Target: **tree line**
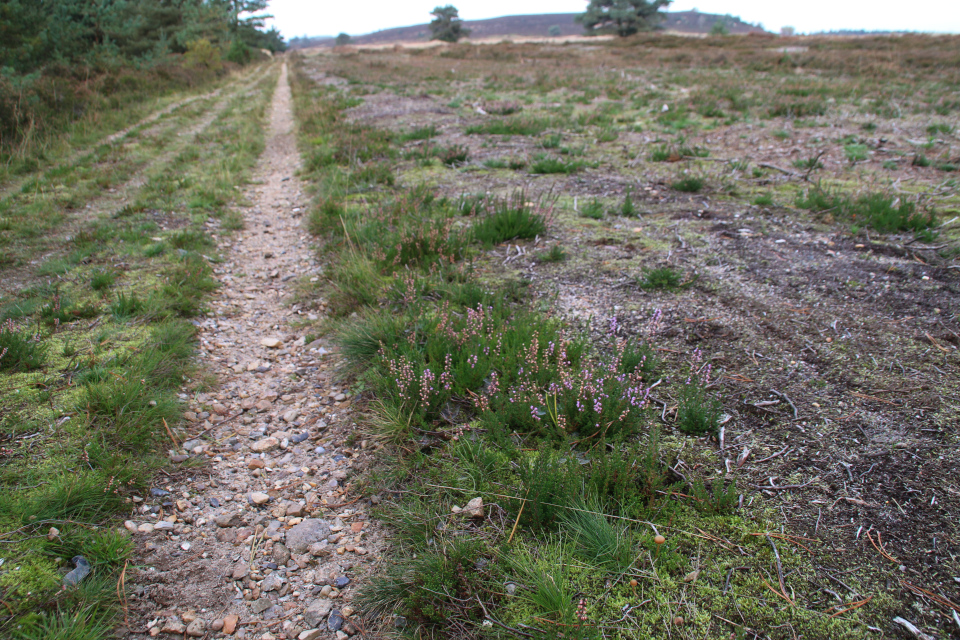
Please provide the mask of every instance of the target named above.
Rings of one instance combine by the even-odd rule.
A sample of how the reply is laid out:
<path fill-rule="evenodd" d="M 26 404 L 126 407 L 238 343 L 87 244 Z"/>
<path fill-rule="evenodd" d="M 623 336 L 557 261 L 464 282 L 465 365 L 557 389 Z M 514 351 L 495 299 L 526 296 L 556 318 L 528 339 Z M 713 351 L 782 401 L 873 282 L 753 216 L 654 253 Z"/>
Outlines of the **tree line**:
<path fill-rule="evenodd" d="M 265 15 L 257 13 L 266 9 L 269 0 L 4 0 L 0 5 L 0 70 L 5 75 L 30 73 L 53 63 L 80 64 L 143 63 L 162 59 L 170 54 L 186 53 L 200 42 L 209 43 L 220 51 L 224 58 L 239 63 L 248 62 L 255 49 L 284 50 L 284 40 L 275 29 L 263 30 Z"/>

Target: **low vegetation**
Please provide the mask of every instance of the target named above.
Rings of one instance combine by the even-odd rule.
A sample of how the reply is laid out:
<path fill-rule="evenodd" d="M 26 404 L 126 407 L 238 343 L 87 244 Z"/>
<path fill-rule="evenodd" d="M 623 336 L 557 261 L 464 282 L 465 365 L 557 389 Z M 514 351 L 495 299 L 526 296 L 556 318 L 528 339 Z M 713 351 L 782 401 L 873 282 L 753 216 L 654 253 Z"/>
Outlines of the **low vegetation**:
<path fill-rule="evenodd" d="M 195 317 L 203 312 L 207 296 L 219 285 L 213 274 L 217 251 L 211 233 L 221 236 L 238 225 L 230 206 L 263 147 L 262 120 L 276 81 L 275 68 L 263 67 L 235 77 L 223 85 L 223 103 L 203 99 L 159 125 L 158 138 L 165 144 L 140 150 L 140 183 L 100 181 L 118 156 L 118 148 L 107 145 L 86 156 L 40 172 L 30 189 L 4 192 L 0 205 L 6 226 L 0 238 L 22 284 L 13 295 L 0 299 L 0 470 L 0 527 L 3 531 L 4 562 L 0 569 L 0 591 L 5 607 L 0 636 L 22 639 L 73 638 L 85 640 L 108 636 L 121 618 L 122 576 L 132 557 L 133 541 L 117 518 L 131 509 L 131 499 L 143 495 L 155 471 L 164 463 L 158 445 L 178 431 L 183 412 L 177 395 L 185 388 L 202 388 L 204 375 L 195 369 Z M 115 184 L 127 198 L 123 206 L 104 203 L 82 216 L 67 203 L 86 201 L 89 191 Z M 90 564 L 91 574 L 75 587 L 63 587 L 63 575 L 77 555 Z M 211 111 L 214 117 L 198 131 L 200 142 L 178 134 L 179 128 Z M 52 256 L 32 273 L 26 260 L 40 248 Z M 46 180 L 59 185 L 47 193 Z"/>

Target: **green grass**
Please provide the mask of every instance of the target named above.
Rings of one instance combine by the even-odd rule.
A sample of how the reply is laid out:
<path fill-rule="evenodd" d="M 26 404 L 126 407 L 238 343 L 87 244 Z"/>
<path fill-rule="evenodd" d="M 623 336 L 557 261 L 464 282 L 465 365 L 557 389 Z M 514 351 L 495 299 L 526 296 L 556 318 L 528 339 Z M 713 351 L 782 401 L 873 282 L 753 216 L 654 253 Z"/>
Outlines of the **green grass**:
<path fill-rule="evenodd" d="M 510 240 L 521 239 L 533 239 L 545 233 L 547 228 L 547 216 L 536 208 L 527 203 L 525 194 L 519 193 L 508 199 L 501 199 L 490 202 L 486 210 L 478 214 L 477 219 L 472 228 L 473 238 L 488 248 Z"/>
<path fill-rule="evenodd" d="M 529 168 L 529 172 L 533 174 L 570 174 L 577 173 L 586 166 L 586 162 L 573 160 L 567 161 L 559 158 L 543 155 L 537 155 Z"/>
<path fill-rule="evenodd" d="M 533 136 L 539 135 L 551 126 L 552 122 L 546 118 L 524 116 L 511 118 L 492 119 L 484 123 L 467 127 L 463 132 L 467 135 L 501 135 L 508 136 L 512 135 Z"/>
<path fill-rule="evenodd" d="M 96 271 L 95 271 L 91 278 L 90 285 L 93 290 L 100 292 L 110 289 L 115 284 L 117 277 L 116 272 L 108 269 L 101 269 Z"/>
<path fill-rule="evenodd" d="M 552 263 L 557 263 L 565 261 L 568 257 L 567 253 L 560 244 L 555 244 L 547 251 L 541 252 L 538 257 L 541 262 Z"/>
<path fill-rule="evenodd" d="M 400 142 L 428 140 L 438 136 L 439 132 L 436 127 L 433 124 L 417 128 L 401 134 L 399 137 Z"/>
<path fill-rule="evenodd" d="M 688 193 L 698 193 L 705 187 L 705 181 L 703 178 L 695 176 L 684 176 L 671 183 L 671 188 L 677 191 Z"/>
<path fill-rule="evenodd" d="M 797 206 L 817 212 L 832 214 L 836 218 L 843 219 L 858 227 L 867 226 L 881 233 L 891 233 L 907 231 L 919 234 L 927 234 L 938 224 L 934 211 L 919 212 L 915 203 L 906 199 L 879 193 L 869 193 L 852 198 L 838 191 L 825 190 L 818 186 L 800 194 L 797 200 Z"/>
<path fill-rule="evenodd" d="M 591 201 L 584 203 L 581 207 L 579 213 L 580 217 L 598 220 L 603 219 L 605 211 L 605 208 L 602 202 L 595 198 Z"/>
<path fill-rule="evenodd" d="M 277 76 L 275 72 L 265 74 L 253 88 L 223 94 L 226 107 L 195 143 L 190 137 L 171 145 L 186 118 L 200 118 L 216 101 L 207 99 L 157 125 L 158 144 L 144 139 L 129 147 L 164 154 L 164 161 L 149 166 L 147 151 L 133 159 L 125 155 L 127 145 L 98 149 L 74 165 L 52 170 L 65 187 L 22 191 L 15 203 L 0 204 L 31 216 L 35 206 L 49 209 L 33 222 L 39 234 L 16 247 L 24 253 L 49 249 L 57 257 L 24 276 L 43 284 L 22 288 L 0 311 L 19 324 L 0 326 L 0 347 L 9 338 L 14 349 L 0 359 L 0 388 L 18 390 L 15 403 L 3 402 L 0 429 L 5 433 L 33 430 L 39 438 L 4 443 L 0 520 L 4 524 L 6 565 L 0 571 L 0 587 L 5 605 L 0 637 L 91 639 L 108 636 L 119 622 L 118 580 L 134 545 L 125 531 L 119 534 L 117 516 L 129 510 L 131 496 L 141 493 L 162 460 L 158 443 L 179 426 L 183 410 L 176 394 L 194 381 L 195 326 L 188 319 L 200 311 L 207 295 L 217 286 L 208 258 L 215 244 L 204 228 L 210 219 L 226 220 L 241 184 L 248 178 L 263 144 L 263 117 Z M 134 202 L 102 220 L 76 215 L 77 230 L 70 239 L 44 232 L 65 207 L 81 207 L 121 181 L 142 167 L 144 184 L 130 194 Z M 76 587 L 61 590 L 63 570 L 77 554 L 89 560 L 94 572 Z M 175 231 L 164 232 L 155 220 L 160 211 Z M 45 533 L 54 523 L 61 533 L 56 539 L 47 541 Z M 122 271 L 125 288 L 112 294 Z"/>

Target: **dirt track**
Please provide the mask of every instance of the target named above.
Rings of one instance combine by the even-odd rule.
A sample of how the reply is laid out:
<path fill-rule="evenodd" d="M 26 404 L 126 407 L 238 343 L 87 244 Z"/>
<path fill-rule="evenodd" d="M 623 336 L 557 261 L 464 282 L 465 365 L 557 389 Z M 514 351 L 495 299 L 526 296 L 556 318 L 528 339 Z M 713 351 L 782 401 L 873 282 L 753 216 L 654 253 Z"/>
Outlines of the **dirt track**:
<path fill-rule="evenodd" d="M 211 465 L 158 478 L 162 508 L 176 514 L 175 536 L 138 533 L 141 570 L 129 577 L 136 593 L 130 637 L 161 631 L 180 632 L 196 617 L 215 631 L 228 615 L 236 615 L 237 637 L 265 637 L 267 630 L 293 637 L 318 625 L 334 605 L 343 613 L 353 588 L 334 588 L 334 599 L 325 598 L 320 591 L 363 572 L 379 545 L 361 504 L 338 509 L 327 505 L 355 502 L 349 497 L 348 473 L 363 461 L 363 453 L 343 446 L 343 433 L 350 427 L 350 402 L 333 383 L 334 357 L 318 341 L 306 346 L 296 323 L 308 313 L 287 305 L 298 280 L 319 273 L 310 242 L 299 225 L 305 199 L 296 174 L 299 163 L 285 67 L 272 103 L 267 146 L 258 167 L 250 207 L 244 210 L 246 228 L 221 247 L 228 259 L 216 272 L 223 286 L 212 301 L 214 311 L 201 325 L 202 366 L 217 378 L 217 392 L 190 398 L 192 431 L 199 436 L 184 444 L 193 453 L 203 452 L 212 459 Z M 296 531 L 306 531 L 294 542 L 284 534 L 305 520 Z M 314 605 L 305 622 L 301 614 L 308 604 Z M 156 517 L 135 522 L 140 525 L 156 522 Z"/>

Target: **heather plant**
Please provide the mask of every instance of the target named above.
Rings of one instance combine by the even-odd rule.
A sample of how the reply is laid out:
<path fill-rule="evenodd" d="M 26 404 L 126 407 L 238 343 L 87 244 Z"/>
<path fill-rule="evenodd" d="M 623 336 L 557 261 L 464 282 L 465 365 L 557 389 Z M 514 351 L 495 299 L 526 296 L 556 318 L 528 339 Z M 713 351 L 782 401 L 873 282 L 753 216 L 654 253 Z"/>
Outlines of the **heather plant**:
<path fill-rule="evenodd" d="M 677 423 L 681 430 L 692 435 L 712 434 L 716 431 L 720 419 L 722 406 L 716 396 L 710 393 L 708 389 L 710 383 L 711 367 L 709 363 L 701 366 L 702 358 L 702 352 L 698 349 L 694 351 L 690 362 L 691 372 L 685 382 L 680 389 L 680 397 L 678 402 Z"/>
<path fill-rule="evenodd" d="M 22 334 L 11 318 L 0 324 L 0 371 L 12 371 L 17 372 L 34 370 L 43 366 L 47 348 L 41 343 L 39 334 L 32 336 Z"/>

